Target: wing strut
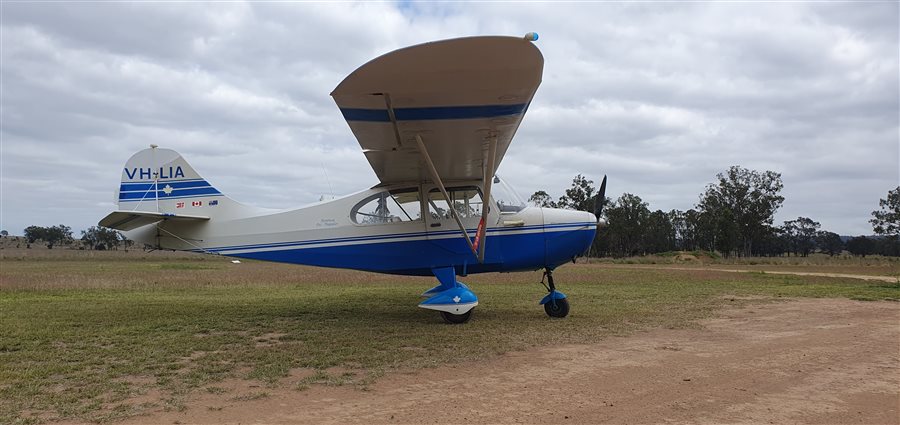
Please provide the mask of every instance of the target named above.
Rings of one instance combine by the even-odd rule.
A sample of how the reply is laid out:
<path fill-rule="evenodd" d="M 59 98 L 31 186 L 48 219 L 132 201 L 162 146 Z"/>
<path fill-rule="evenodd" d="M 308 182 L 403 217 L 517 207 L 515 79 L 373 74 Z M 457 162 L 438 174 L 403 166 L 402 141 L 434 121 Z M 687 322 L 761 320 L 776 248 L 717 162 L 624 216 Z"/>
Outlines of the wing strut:
<path fill-rule="evenodd" d="M 402 147 L 402 141 L 399 130 L 395 113 L 392 104 L 390 95 L 387 93 L 382 93 L 392 126 L 398 147 Z"/>
<path fill-rule="evenodd" d="M 416 134 L 416 140 L 420 152 L 425 160 L 433 180 L 440 190 L 450 210 L 451 214 L 455 220 L 470 249 L 474 255 L 478 256 L 478 253 L 471 240 L 464 225 L 459 217 L 454 205 L 450 198 L 440 177 L 426 149 L 423 141 L 420 135 Z"/>
<path fill-rule="evenodd" d="M 485 255 L 487 219 L 489 214 L 490 206 L 493 205 L 491 201 L 491 189 L 493 181 L 493 171 L 495 167 L 495 163 L 497 143 L 497 135 L 493 134 L 488 140 L 489 146 L 485 150 L 486 160 L 483 162 L 486 167 L 483 172 L 484 176 L 484 191 L 482 203 L 482 215 L 476 236 L 476 241 L 478 252 L 478 262 L 483 264 Z"/>

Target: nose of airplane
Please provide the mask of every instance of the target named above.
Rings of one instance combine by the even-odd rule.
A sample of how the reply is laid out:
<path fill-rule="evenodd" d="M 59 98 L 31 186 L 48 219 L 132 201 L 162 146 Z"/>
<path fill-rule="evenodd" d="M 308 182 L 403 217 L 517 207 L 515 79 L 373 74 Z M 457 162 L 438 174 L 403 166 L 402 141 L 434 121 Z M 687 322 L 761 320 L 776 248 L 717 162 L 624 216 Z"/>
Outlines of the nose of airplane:
<path fill-rule="evenodd" d="M 546 247 L 546 265 L 551 268 L 570 261 L 575 257 L 580 256 L 591 246 L 596 232 L 597 219 L 595 215 L 589 212 L 547 208 L 542 209 L 544 221 L 544 236 Z"/>
<path fill-rule="evenodd" d="M 579 224 L 589 225 L 597 222 L 597 217 L 593 214 L 589 212 L 550 208 L 543 208 L 542 211 L 545 226 L 552 225 Z"/>

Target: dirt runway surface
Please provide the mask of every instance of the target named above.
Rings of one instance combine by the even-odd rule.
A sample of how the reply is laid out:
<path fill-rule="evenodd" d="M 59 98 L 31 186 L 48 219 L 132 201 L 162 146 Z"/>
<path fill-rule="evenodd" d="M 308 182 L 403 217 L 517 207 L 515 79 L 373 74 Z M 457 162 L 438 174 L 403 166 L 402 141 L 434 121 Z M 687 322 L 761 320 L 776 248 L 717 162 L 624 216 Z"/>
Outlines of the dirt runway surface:
<path fill-rule="evenodd" d="M 663 270 L 709 271 L 737 273 L 758 273 L 780 275 L 812 276 L 823 277 L 844 278 L 880 281 L 890 283 L 898 283 L 898 277 L 894 276 L 867 275 L 859 274 L 815 272 L 802 272 L 798 271 L 743 269 L 708 267 L 704 268 L 677 266 L 662 267 L 638 265 L 605 265 L 605 267 L 610 268 L 642 269 Z"/>
<path fill-rule="evenodd" d="M 653 330 L 626 337 L 611 338 L 597 344 L 550 347 L 506 354 L 485 362 L 466 363 L 407 373 L 393 373 L 379 379 L 369 392 L 347 387 L 314 387 L 304 391 L 287 388 L 265 390 L 269 397 L 248 401 L 230 401 L 222 395 L 199 394 L 189 401 L 185 412 L 162 412 L 130 419 L 129 423 L 283 424 L 330 423 L 398 424 L 521 423 L 555 424 L 610 423 L 875 424 L 900 424 L 900 303 L 851 301 L 844 299 L 803 299 L 746 306 L 724 311 L 717 318 L 702 321 L 699 330 Z"/>

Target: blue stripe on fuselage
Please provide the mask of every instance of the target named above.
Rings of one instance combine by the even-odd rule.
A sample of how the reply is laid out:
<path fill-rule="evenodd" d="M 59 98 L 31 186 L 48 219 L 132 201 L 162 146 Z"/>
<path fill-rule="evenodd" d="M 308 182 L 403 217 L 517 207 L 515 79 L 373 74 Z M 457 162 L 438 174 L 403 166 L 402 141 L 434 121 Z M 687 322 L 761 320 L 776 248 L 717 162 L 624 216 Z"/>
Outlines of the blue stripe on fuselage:
<path fill-rule="evenodd" d="M 499 272 L 539 269 L 545 267 L 556 267 L 583 253 L 594 239 L 596 227 L 587 227 L 579 230 L 564 230 L 545 232 L 496 234 L 487 236 L 485 263 L 480 265 L 470 252 L 462 238 L 424 239 L 390 241 L 384 240 L 336 246 L 287 247 L 283 249 L 237 253 L 219 252 L 227 256 L 325 267 L 344 268 L 394 274 L 431 275 L 431 268 L 455 265 L 461 274 L 465 268 L 468 273 Z"/>
<path fill-rule="evenodd" d="M 229 251 L 255 249 L 275 248 L 280 247 L 305 246 L 319 244 L 366 241 L 389 240 L 420 237 L 452 235 L 461 233 L 457 230 L 402 233 L 392 233 L 375 235 L 317 239 L 254 244 L 224 246 L 207 248 L 201 251 L 225 254 Z M 567 228 L 577 229 L 585 227 L 596 229 L 596 222 L 580 222 L 578 223 L 568 223 L 497 228 L 488 228 L 486 232 L 493 233 L 515 232 L 540 229 L 549 230 Z M 477 229 L 466 229 L 473 238 Z"/>

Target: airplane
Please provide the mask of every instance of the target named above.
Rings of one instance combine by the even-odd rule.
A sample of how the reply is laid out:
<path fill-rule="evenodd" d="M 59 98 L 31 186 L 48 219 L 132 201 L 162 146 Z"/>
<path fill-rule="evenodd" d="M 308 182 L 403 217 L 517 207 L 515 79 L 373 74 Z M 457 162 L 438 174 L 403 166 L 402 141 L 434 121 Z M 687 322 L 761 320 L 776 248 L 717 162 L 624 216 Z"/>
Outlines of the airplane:
<path fill-rule="evenodd" d="M 496 172 L 541 82 L 544 58 L 534 43 L 538 34 L 530 33 L 524 37 L 484 36 L 450 39 L 406 47 L 377 57 L 350 73 L 331 94 L 380 182 L 372 187 L 353 194 L 291 210 L 271 210 L 252 207 L 230 199 L 197 173 L 178 152 L 153 145 L 134 154 L 125 164 L 115 198 L 118 209 L 98 222 L 102 226 L 123 231 L 129 239 L 161 249 L 191 251 L 232 257 L 402 275 L 434 276 L 439 284 L 425 292 L 419 307 L 437 311 L 450 324 L 468 323 L 479 298 L 456 277 L 476 273 L 544 270 L 548 293 L 540 301 L 549 317 L 563 318 L 570 312 L 567 296 L 555 288 L 552 270 L 584 254 L 593 243 L 605 197 L 605 175 L 591 212 L 528 206 Z"/>

